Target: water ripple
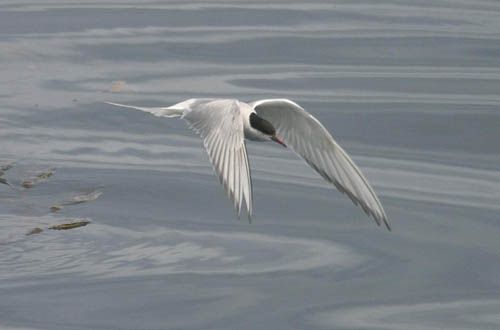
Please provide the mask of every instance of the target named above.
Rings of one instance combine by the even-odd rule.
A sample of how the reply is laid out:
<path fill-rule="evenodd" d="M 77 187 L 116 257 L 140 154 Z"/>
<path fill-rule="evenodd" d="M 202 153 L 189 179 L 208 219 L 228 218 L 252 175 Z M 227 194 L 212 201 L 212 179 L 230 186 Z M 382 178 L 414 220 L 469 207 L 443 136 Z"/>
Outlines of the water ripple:
<path fill-rule="evenodd" d="M 452 301 L 409 304 L 383 305 L 350 308 L 318 313 L 311 317 L 313 324 L 323 329 L 376 329 L 397 330 L 401 329 L 414 330 L 452 329 L 463 330 L 491 330 L 500 328 L 500 300 L 487 299 L 475 300 L 458 300 Z"/>
<path fill-rule="evenodd" d="M 145 276 L 175 274 L 237 274 L 242 275 L 278 272 L 291 272 L 308 270 L 320 267 L 329 267 L 335 271 L 344 270 L 359 264 L 364 258 L 342 245 L 323 241 L 238 232 L 187 231 L 165 228 L 166 227 L 136 230 L 114 227 L 93 222 L 86 227 L 62 232 L 54 231 L 45 231 L 36 235 L 25 236 L 28 229 L 35 226 L 42 227 L 61 220 L 51 216 L 40 217 L 2 216 L 1 226 L 5 229 L 0 240 L 3 246 L 0 262 L 3 265 L 1 279 L 20 280 L 25 276 L 44 276 L 60 274 L 71 274 L 96 278 L 138 277 Z M 17 224 L 17 231 L 13 225 Z"/>

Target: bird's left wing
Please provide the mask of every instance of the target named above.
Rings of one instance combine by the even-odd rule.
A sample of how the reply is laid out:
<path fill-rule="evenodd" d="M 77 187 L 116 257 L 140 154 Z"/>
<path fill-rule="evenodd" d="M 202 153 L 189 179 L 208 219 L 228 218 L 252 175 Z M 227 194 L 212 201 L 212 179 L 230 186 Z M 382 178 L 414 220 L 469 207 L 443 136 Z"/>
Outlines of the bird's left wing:
<path fill-rule="evenodd" d="M 257 101 L 250 103 L 259 116 L 271 122 L 276 129 L 276 135 L 301 157 L 318 173 L 326 180 L 335 185 L 339 191 L 346 193 L 355 204 L 360 206 L 368 214 L 372 216 L 379 226 L 382 222 L 390 229 L 385 212 L 378 198 L 365 177 L 347 154 L 335 141 L 323 125 L 314 117 L 297 104 L 287 99 L 270 99 Z"/>
<path fill-rule="evenodd" d="M 244 138 L 244 127 L 238 101 L 232 100 L 210 100 L 205 102 L 194 103 L 190 107 L 184 114 L 182 118 L 188 121 L 190 127 L 198 133 L 204 140 L 204 144 L 214 169 L 226 191 L 233 203 L 239 217 L 243 200 L 245 200 L 249 219 L 251 221 L 252 211 L 252 187 L 249 163 Z"/>

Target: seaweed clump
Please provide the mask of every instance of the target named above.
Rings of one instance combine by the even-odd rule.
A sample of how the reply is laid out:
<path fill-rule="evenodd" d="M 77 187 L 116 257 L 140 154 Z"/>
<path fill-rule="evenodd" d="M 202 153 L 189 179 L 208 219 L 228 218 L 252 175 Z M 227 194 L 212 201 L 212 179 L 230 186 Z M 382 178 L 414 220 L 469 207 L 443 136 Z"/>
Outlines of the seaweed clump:
<path fill-rule="evenodd" d="M 49 169 L 49 170 L 42 172 L 35 176 L 35 178 L 31 180 L 27 180 L 22 182 L 22 186 L 25 188 L 32 188 L 33 186 L 46 180 L 54 174 L 55 170 L 53 169 Z"/>
<path fill-rule="evenodd" d="M 90 222 L 91 221 L 81 220 L 83 221 L 78 221 L 69 223 L 65 223 L 57 225 L 52 225 L 54 226 L 49 227 L 49 229 L 56 230 L 67 230 L 85 226 L 89 224 Z"/>

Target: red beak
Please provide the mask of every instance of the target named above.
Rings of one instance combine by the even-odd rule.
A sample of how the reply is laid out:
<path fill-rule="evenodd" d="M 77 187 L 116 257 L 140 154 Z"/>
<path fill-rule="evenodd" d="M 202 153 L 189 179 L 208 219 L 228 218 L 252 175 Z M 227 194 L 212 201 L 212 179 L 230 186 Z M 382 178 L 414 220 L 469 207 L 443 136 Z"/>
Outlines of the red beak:
<path fill-rule="evenodd" d="M 277 137 L 276 136 L 272 136 L 271 139 L 272 140 L 282 145 L 282 146 L 286 148 L 287 147 L 285 143 Z"/>

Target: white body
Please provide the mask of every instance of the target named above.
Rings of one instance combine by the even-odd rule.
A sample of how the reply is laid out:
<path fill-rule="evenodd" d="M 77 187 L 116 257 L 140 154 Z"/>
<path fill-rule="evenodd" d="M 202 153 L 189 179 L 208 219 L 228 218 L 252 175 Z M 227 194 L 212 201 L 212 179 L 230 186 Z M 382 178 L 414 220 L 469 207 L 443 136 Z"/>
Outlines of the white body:
<path fill-rule="evenodd" d="M 256 113 L 252 106 L 244 102 L 240 102 L 239 100 L 235 99 L 213 99 L 207 98 L 205 99 L 189 99 L 171 106 L 165 109 L 177 109 L 181 110 L 183 114 L 185 110 L 191 109 L 207 103 L 212 103 L 216 104 L 221 107 L 226 107 L 235 106 L 239 108 L 240 114 L 243 118 L 249 118 L 251 113 Z M 244 134 L 245 138 L 254 141 L 259 141 L 261 142 L 269 140 L 269 137 L 265 136 L 259 131 L 251 127 L 249 120 L 244 120 Z"/>

